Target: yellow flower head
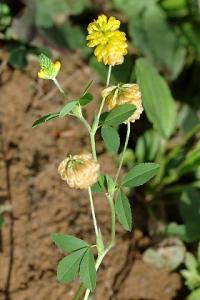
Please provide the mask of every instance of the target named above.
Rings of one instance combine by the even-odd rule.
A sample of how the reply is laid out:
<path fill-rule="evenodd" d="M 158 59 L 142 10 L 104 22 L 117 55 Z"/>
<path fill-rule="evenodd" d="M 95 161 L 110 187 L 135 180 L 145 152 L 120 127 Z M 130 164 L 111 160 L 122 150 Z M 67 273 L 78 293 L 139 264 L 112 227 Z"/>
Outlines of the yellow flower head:
<path fill-rule="evenodd" d="M 62 179 L 62 180 L 66 181 L 68 185 L 72 188 L 79 189 L 86 189 L 88 188 L 97 182 L 98 178 L 98 172 L 100 167 L 98 163 L 92 159 L 92 154 L 88 153 L 84 154 L 76 155 L 72 156 L 72 155 L 69 156 L 61 162 L 58 168 L 58 171 Z"/>
<path fill-rule="evenodd" d="M 126 104 L 131 104 L 135 105 L 136 109 L 133 114 L 125 123 L 128 121 L 133 122 L 134 122 L 141 117 L 140 116 L 143 111 L 143 109 L 141 97 L 141 93 L 138 84 L 120 84 L 116 86 L 112 86 L 107 88 L 102 91 L 102 97 L 106 98 L 106 102 L 109 111 L 120 105 Z"/>
<path fill-rule="evenodd" d="M 87 38 L 88 42 L 88 47 L 96 47 L 94 53 L 98 61 L 102 62 L 106 65 L 117 65 L 122 64 L 124 60 L 124 56 L 128 53 L 127 48 L 128 48 L 127 41 L 125 33 L 118 30 L 120 26 L 120 21 L 113 17 L 109 17 L 109 19 L 104 15 L 99 15 L 98 19 L 89 24 L 87 30 L 88 30 L 88 34 Z"/>
<path fill-rule="evenodd" d="M 54 63 L 46 56 L 47 55 L 42 54 L 40 56 L 40 66 L 41 68 L 39 72 L 38 73 L 38 77 L 44 79 L 48 79 L 46 80 L 53 79 L 51 80 L 55 79 L 59 72 L 60 71 L 61 63 L 58 61 Z"/>

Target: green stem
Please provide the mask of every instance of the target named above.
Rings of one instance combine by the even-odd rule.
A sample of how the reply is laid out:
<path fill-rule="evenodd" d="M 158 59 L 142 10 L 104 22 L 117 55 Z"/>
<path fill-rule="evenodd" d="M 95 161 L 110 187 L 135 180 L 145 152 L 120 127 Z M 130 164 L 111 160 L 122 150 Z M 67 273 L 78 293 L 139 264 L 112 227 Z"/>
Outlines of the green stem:
<path fill-rule="evenodd" d="M 115 241 L 115 229 L 116 225 L 115 218 L 115 211 L 113 199 L 113 196 L 109 195 L 108 197 L 110 206 L 111 207 L 112 217 L 112 225 L 111 236 L 111 240 L 109 245 L 107 249 L 100 255 L 98 256 L 95 266 L 97 272 L 103 260 L 106 255 L 114 245 Z M 85 293 L 84 300 L 88 300 L 91 292 L 88 288 Z"/>
<path fill-rule="evenodd" d="M 105 103 L 105 97 L 103 97 L 98 113 L 94 121 L 94 122 L 91 133 L 90 134 L 91 145 L 92 147 L 93 157 L 96 161 L 97 159 L 96 150 L 95 137 L 97 130 L 98 130 L 100 117 Z M 110 64 L 108 71 L 106 83 L 106 87 L 108 87 L 110 83 L 111 74 L 112 68 L 112 67 Z"/>
<path fill-rule="evenodd" d="M 56 86 L 61 93 L 63 94 L 64 98 L 67 98 L 67 96 L 65 92 L 64 91 L 56 78 L 54 78 L 53 81 Z"/>
<path fill-rule="evenodd" d="M 98 257 L 96 263 L 96 270 L 98 270 L 98 269 L 101 264 L 101 263 L 105 256 L 114 245 L 115 241 L 116 229 L 116 219 L 115 208 L 113 199 L 114 197 L 114 193 L 111 195 L 107 195 L 107 196 L 111 210 L 111 220 L 112 218 L 111 236 L 110 243 L 108 247 L 103 254 Z M 120 163 L 115 179 L 115 183 L 116 183 L 120 173 L 122 166 L 124 158 L 124 155 L 127 148 L 130 135 L 130 122 L 128 122 L 127 127 L 127 131 L 124 148 L 122 154 L 121 160 Z M 91 290 L 87 289 L 84 298 L 84 300 L 88 300 L 91 292 L 89 291 Z M 105 102 L 105 99 L 104 100 Z M 103 105 L 102 106 L 103 108 Z"/>
<path fill-rule="evenodd" d="M 95 230 L 96 240 L 98 236 L 98 228 L 96 218 L 94 206 L 93 199 L 92 195 L 91 188 L 88 188 L 89 197 L 91 209 L 92 216 L 94 228 Z"/>
<path fill-rule="evenodd" d="M 116 219 L 115 208 L 113 198 L 114 200 L 114 193 L 115 195 L 114 191 L 113 194 L 107 196 L 109 203 L 111 211 L 111 225 L 112 223 L 111 232 L 111 239 L 110 244 L 108 248 L 109 250 L 113 247 L 115 243 L 116 227 Z M 125 142 L 121 158 L 117 173 L 115 179 L 115 187 L 117 182 L 120 173 L 123 163 L 125 152 L 127 148 L 129 139 L 130 137 L 130 122 L 128 122 L 127 125 L 127 130 Z"/>
<path fill-rule="evenodd" d="M 97 160 L 96 150 L 95 143 L 94 135 L 89 124 L 86 119 L 82 116 L 78 118 L 80 119 L 80 120 L 85 126 L 88 131 L 90 138 L 91 147 L 92 153 L 94 160 L 98 161 Z"/>
<path fill-rule="evenodd" d="M 111 75 L 112 67 L 113 66 L 109 65 L 108 73 L 106 82 L 106 86 L 109 86 L 110 82 Z"/>
<path fill-rule="evenodd" d="M 95 139 L 95 134 L 92 132 L 90 132 L 90 139 L 92 152 L 93 158 L 96 162 L 97 160 L 96 148 Z"/>
<path fill-rule="evenodd" d="M 123 150 L 121 157 L 120 163 L 118 169 L 115 179 L 115 183 L 116 183 L 120 174 L 121 169 L 123 164 L 124 157 L 128 144 L 128 143 L 130 136 L 130 122 L 128 122 L 127 125 L 127 130 L 125 142 Z"/>
<path fill-rule="evenodd" d="M 85 289 L 84 285 L 81 283 L 77 291 L 76 292 L 75 296 L 74 296 L 73 300 L 79 300 L 82 294 Z"/>
<path fill-rule="evenodd" d="M 112 195 L 108 195 L 108 199 L 111 211 L 111 238 L 110 243 L 108 249 L 109 250 L 113 247 L 115 243 L 116 227 L 116 218 L 114 202 L 113 200 L 114 194 Z"/>
<path fill-rule="evenodd" d="M 95 137 L 97 130 L 98 130 L 100 117 L 105 103 L 105 96 L 102 100 L 99 110 L 94 122 L 92 129 L 87 125 L 89 125 L 85 119 L 83 118 L 80 119 L 84 124 L 88 130 L 90 137 L 92 152 L 94 160 L 98 161 L 97 160 L 96 148 Z M 96 266 L 96 271 L 98 271 L 102 261 L 107 253 L 112 247 L 114 245 L 115 235 L 115 213 L 113 200 L 112 196 L 109 196 L 109 203 L 111 208 L 112 220 L 111 241 L 108 248 L 101 254 L 98 257 L 96 261 L 95 268 Z M 95 232 L 96 237 L 97 239 L 98 233 L 99 235 L 97 224 L 94 206 L 92 195 L 91 188 L 88 189 L 89 196 L 92 215 Z M 110 84 L 110 80 L 111 76 L 112 66 L 109 66 L 107 78 L 106 83 L 107 88 Z M 73 299 L 75 300 L 79 300 L 82 293 L 82 288 L 80 285 L 79 289 L 76 294 L 77 296 Z M 85 293 L 84 300 L 88 300 L 91 292 L 88 288 Z"/>
<path fill-rule="evenodd" d="M 107 195 L 107 197 L 109 201 L 109 203 L 111 210 L 112 225 L 111 232 L 111 238 L 110 243 L 109 245 L 101 255 L 99 255 L 96 261 L 95 267 L 97 272 L 99 268 L 101 264 L 101 263 L 106 255 L 111 249 L 114 245 L 115 244 L 116 226 L 116 219 L 114 203 L 113 199 L 114 195 L 114 192 L 113 195 Z M 88 288 L 85 293 L 84 300 L 88 300 L 91 292 Z"/>
<path fill-rule="evenodd" d="M 102 100 L 99 111 L 97 116 L 97 120 L 98 122 L 96 130 L 98 129 L 99 121 L 101 115 L 105 102 L 105 96 Z M 110 82 L 112 67 L 113 66 L 109 65 L 108 74 L 107 73 L 106 87 L 108 87 L 110 83 Z"/>
<path fill-rule="evenodd" d="M 101 255 L 99 255 L 96 261 L 95 267 L 97 272 L 103 260 L 106 255 L 111 249 L 114 245 L 115 244 L 116 226 L 116 219 L 114 203 L 113 199 L 114 195 L 114 192 L 113 195 L 107 195 L 107 197 L 109 201 L 109 203 L 111 210 L 112 225 L 111 232 L 111 238 L 110 243 L 109 245 Z M 82 300 L 88 300 L 91 292 L 88 288 L 85 293 L 84 299 Z"/>
<path fill-rule="evenodd" d="M 91 132 L 91 128 L 89 124 L 86 119 L 82 116 L 80 117 L 79 118 L 79 119 L 85 126 L 89 133 Z"/>
<path fill-rule="evenodd" d="M 101 253 L 100 257 L 99 255 L 96 261 L 95 267 L 97 272 L 103 260 L 107 253 L 108 253 L 109 249 L 106 249 L 102 255 Z M 85 295 L 83 300 L 88 300 L 91 292 L 88 288 L 85 293 Z"/>

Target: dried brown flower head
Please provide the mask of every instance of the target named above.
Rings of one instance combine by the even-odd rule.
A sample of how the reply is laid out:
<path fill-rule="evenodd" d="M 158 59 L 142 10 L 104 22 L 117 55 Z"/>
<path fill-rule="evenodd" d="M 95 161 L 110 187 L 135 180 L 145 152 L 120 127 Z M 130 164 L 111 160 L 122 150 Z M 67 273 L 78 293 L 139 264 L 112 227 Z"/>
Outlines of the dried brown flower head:
<path fill-rule="evenodd" d="M 92 157 L 92 154 L 88 153 L 90 154 L 71 155 L 64 159 L 60 164 L 58 168 L 58 172 L 63 180 L 66 181 L 71 188 L 80 189 L 86 189 L 93 185 L 93 184 L 97 182 L 98 178 L 98 172 L 100 167 L 98 163 L 99 162 L 94 161 Z"/>
<path fill-rule="evenodd" d="M 107 106 L 109 111 L 120 105 L 125 104 L 132 104 L 136 106 L 136 109 L 132 116 L 126 121 L 134 122 L 138 119 L 139 119 L 141 114 L 143 111 L 143 109 L 141 97 L 141 93 L 138 84 L 120 84 L 116 86 L 112 86 L 107 88 L 102 91 L 102 97 L 105 97 Z"/>

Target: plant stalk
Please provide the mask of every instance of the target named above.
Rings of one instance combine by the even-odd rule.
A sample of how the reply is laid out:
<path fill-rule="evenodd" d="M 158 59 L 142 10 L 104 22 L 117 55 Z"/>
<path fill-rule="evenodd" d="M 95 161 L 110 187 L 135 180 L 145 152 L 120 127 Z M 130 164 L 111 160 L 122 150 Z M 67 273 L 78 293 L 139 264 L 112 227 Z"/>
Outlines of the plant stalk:
<path fill-rule="evenodd" d="M 121 158 L 117 173 L 115 179 L 115 185 L 117 181 L 120 174 L 121 169 L 123 164 L 124 156 L 127 149 L 128 143 L 130 136 L 130 122 L 128 122 L 127 125 L 127 130 L 125 142 Z"/>
<path fill-rule="evenodd" d="M 82 294 L 85 289 L 84 285 L 81 283 L 77 291 L 76 292 L 75 296 L 74 296 L 73 300 L 79 300 Z"/>
<path fill-rule="evenodd" d="M 98 257 L 96 261 L 95 267 L 97 272 L 99 268 L 101 264 L 101 263 L 108 252 L 109 250 L 109 248 L 105 250 L 104 253 L 99 256 Z M 91 292 L 88 288 L 85 293 L 85 295 L 83 300 L 88 300 Z"/>
<path fill-rule="evenodd" d="M 95 135 L 91 130 L 90 135 L 90 139 L 92 152 L 93 158 L 96 162 L 97 160 L 96 148 L 95 141 Z"/>
<path fill-rule="evenodd" d="M 108 199 L 111 211 L 111 238 L 110 243 L 108 247 L 108 251 L 109 250 L 113 247 L 115 243 L 116 227 L 116 219 L 115 208 L 113 198 L 114 198 L 114 194 L 112 195 L 108 195 Z"/>
<path fill-rule="evenodd" d="M 95 230 L 96 240 L 98 236 L 98 229 L 96 217 L 95 212 L 93 199 L 92 194 L 90 186 L 88 189 L 90 204 L 92 216 L 94 228 Z"/>
<path fill-rule="evenodd" d="M 95 137 L 97 130 L 98 130 L 100 117 L 105 103 L 105 96 L 102 100 L 99 110 L 92 128 L 88 127 L 88 125 L 87 121 L 83 118 L 84 120 L 81 119 L 82 121 L 85 125 L 88 130 L 90 137 L 92 152 L 94 160 L 98 161 L 97 160 L 96 148 Z M 99 268 L 101 264 L 101 263 L 105 256 L 112 247 L 114 245 L 115 235 L 115 213 L 113 200 L 113 196 L 109 195 L 108 200 L 109 198 L 109 203 L 111 208 L 112 222 L 111 236 L 111 240 L 109 245 L 102 254 L 99 254 L 97 258 L 95 266 L 97 272 Z M 95 212 L 91 188 L 88 189 L 89 196 L 92 215 L 95 232 L 95 233 L 97 239 L 98 233 L 99 235 L 98 229 Z M 111 74 L 112 68 L 112 66 L 109 66 L 106 83 L 106 87 L 108 87 L 110 83 Z M 81 296 L 82 292 L 82 287 L 80 286 L 75 296 L 74 300 L 79 300 Z M 88 288 L 85 293 L 84 300 L 89 300 L 90 294 L 91 292 Z"/>
<path fill-rule="evenodd" d="M 58 89 L 63 95 L 66 100 L 67 98 L 67 96 L 65 92 L 62 88 L 61 86 L 56 78 L 54 78 L 53 81 L 56 86 Z"/>
<path fill-rule="evenodd" d="M 94 160 L 97 160 L 96 150 L 95 137 L 97 130 L 98 130 L 100 117 L 105 103 L 105 97 L 103 97 L 99 110 L 94 122 L 90 135 L 91 144 L 92 148 L 93 156 Z M 110 83 L 110 82 L 112 67 L 113 66 L 109 65 L 108 74 L 107 73 L 106 87 L 108 87 Z"/>
<path fill-rule="evenodd" d="M 107 88 L 108 87 L 110 83 L 111 74 L 112 70 L 112 65 L 109 65 L 108 73 L 106 83 Z"/>

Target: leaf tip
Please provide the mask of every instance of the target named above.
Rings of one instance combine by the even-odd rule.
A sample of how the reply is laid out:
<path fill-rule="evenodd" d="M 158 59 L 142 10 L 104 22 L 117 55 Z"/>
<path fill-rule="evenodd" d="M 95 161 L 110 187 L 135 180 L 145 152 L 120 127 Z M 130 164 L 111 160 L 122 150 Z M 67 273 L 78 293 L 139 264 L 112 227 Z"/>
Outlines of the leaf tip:
<path fill-rule="evenodd" d="M 52 233 L 51 235 L 51 239 L 54 243 L 55 241 L 55 240 L 58 235 L 57 233 Z"/>

